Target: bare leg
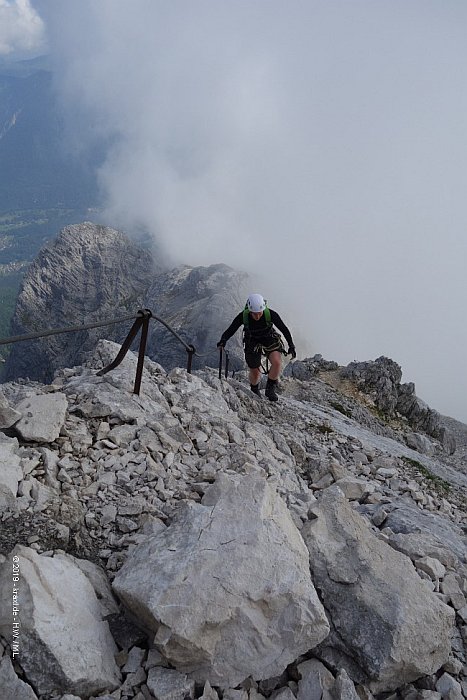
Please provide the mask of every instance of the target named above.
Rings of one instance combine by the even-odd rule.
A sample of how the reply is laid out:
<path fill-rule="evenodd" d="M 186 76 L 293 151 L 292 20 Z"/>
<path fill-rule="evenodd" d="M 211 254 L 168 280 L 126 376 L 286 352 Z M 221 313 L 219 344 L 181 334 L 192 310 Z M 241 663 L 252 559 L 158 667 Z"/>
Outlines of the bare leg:
<path fill-rule="evenodd" d="M 259 384 L 261 377 L 261 372 L 259 368 L 250 368 L 249 371 L 249 377 L 250 383 L 251 385 L 255 385 Z"/>
<path fill-rule="evenodd" d="M 280 374 L 281 368 L 281 353 L 278 351 L 274 351 L 270 353 L 269 358 L 268 358 L 271 366 L 269 371 L 268 376 L 271 380 L 277 380 Z"/>

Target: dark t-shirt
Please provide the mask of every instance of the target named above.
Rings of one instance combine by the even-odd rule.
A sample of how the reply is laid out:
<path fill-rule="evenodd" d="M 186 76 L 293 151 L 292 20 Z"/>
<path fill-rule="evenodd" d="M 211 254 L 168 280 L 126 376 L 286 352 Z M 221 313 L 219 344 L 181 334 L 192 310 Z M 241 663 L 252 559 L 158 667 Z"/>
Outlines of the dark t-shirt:
<path fill-rule="evenodd" d="M 246 342 L 250 339 L 256 343 L 267 342 L 270 338 L 273 331 L 272 326 L 268 327 L 264 313 L 259 320 L 254 320 L 250 313 L 248 327 L 246 330 Z M 272 324 L 277 327 L 284 336 L 289 345 L 293 345 L 292 337 L 289 330 L 282 320 L 278 313 L 270 308 L 270 315 Z M 231 324 L 222 335 L 221 342 L 225 344 L 243 324 L 243 310 L 235 318 Z"/>

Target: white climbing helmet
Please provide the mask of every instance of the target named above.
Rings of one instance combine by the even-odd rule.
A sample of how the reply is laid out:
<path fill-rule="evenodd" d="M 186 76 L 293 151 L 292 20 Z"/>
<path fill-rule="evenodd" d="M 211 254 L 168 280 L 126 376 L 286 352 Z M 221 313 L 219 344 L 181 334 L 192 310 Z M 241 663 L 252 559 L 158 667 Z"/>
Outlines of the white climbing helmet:
<path fill-rule="evenodd" d="M 263 297 L 259 294 L 250 294 L 247 300 L 247 307 L 251 312 L 256 313 L 263 311 L 266 307 L 266 303 Z"/>

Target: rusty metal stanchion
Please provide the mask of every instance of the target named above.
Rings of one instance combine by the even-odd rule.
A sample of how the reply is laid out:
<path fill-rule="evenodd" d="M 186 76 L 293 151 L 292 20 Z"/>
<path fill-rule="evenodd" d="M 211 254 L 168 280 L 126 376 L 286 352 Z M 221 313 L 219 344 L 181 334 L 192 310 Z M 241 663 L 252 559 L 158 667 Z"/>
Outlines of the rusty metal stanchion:
<path fill-rule="evenodd" d="M 223 346 L 219 346 L 219 379 L 223 378 L 222 377 L 222 360 L 223 350 Z"/>
<path fill-rule="evenodd" d="M 146 347 L 149 323 L 152 314 L 149 309 L 138 310 L 138 317 L 134 323 L 114 361 L 104 368 L 97 372 L 97 376 L 101 376 L 114 369 L 122 362 L 141 327 L 142 331 L 140 342 L 137 368 L 134 386 L 134 393 L 139 395 L 143 368 L 144 364 L 144 356 Z"/>
<path fill-rule="evenodd" d="M 195 346 L 191 345 L 190 344 L 189 348 L 185 348 L 188 354 L 187 367 L 187 372 L 191 374 L 193 357 L 196 352 Z"/>
<path fill-rule="evenodd" d="M 149 326 L 149 321 L 152 316 L 150 309 L 145 309 L 142 313 L 144 314 L 142 318 L 142 326 L 137 365 L 137 369 L 136 374 L 133 394 L 139 395 L 140 391 L 146 346 Z"/>
<path fill-rule="evenodd" d="M 229 354 L 227 350 L 223 346 L 219 346 L 219 379 L 223 378 L 222 377 L 222 375 L 223 355 L 225 355 L 225 378 L 228 378 L 229 358 Z"/>

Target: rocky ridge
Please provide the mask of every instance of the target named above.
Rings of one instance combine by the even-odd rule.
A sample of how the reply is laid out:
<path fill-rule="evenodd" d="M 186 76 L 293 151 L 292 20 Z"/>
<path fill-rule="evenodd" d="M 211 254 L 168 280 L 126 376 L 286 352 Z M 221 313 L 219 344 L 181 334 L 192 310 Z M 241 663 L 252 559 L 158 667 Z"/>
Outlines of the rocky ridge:
<path fill-rule="evenodd" d="M 200 267 L 181 266 L 168 270 L 149 249 L 142 248 L 121 232 L 88 222 L 64 227 L 56 239 L 44 248 L 25 274 L 12 321 L 11 336 L 42 332 L 53 329 L 82 326 L 136 314 L 139 309 L 148 309 L 171 325 L 187 344 L 192 344 L 203 358 L 195 359 L 195 366 L 216 366 L 218 355 L 215 348 L 222 332 L 232 320 L 232 308 L 242 308 L 246 298 L 246 276 L 222 264 Z M 122 343 L 131 329 L 132 320 L 121 323 L 12 344 L 3 375 L 4 380 L 14 380 L 21 377 L 41 381 L 51 381 L 57 369 L 82 363 L 87 352 L 91 351 L 100 337 Z M 146 354 L 169 369 L 178 366 L 187 366 L 187 350 L 161 324 L 154 320 L 150 324 Z M 235 356 L 242 347 L 238 337 L 231 342 L 232 367 L 241 365 Z M 139 335 L 132 346 L 137 347 Z"/>
<path fill-rule="evenodd" d="M 415 428 L 396 408 L 386 419 L 359 381 L 337 376 L 341 369 L 316 357 L 290 365 L 281 384 L 281 400 L 275 406 L 252 395 L 243 376 L 221 381 L 210 368 L 188 375 L 184 369 L 167 370 L 147 359 L 139 398 L 131 394 L 137 360 L 131 353 L 115 371 L 98 378 L 95 372 L 116 356 L 117 345 L 102 340 L 84 365 L 59 371 L 50 385 L 31 382 L 4 383 L 0 403 L 0 553 L 0 687 L 4 697 L 71 700 L 75 698 L 248 700 L 309 698 L 442 700 L 467 697 L 467 629 L 466 464 L 439 439 Z M 12 571 L 18 571 L 19 634 L 12 631 Z"/>

